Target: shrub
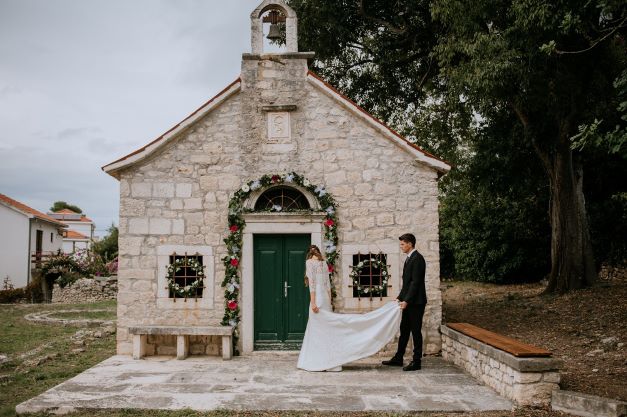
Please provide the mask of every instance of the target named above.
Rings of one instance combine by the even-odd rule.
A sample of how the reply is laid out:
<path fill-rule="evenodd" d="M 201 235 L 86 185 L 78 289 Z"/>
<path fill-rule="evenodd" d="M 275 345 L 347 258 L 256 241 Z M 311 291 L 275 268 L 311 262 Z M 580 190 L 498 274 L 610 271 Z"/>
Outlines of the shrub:
<path fill-rule="evenodd" d="M 0 303 L 13 303 L 24 300 L 26 297 L 26 292 L 24 288 L 19 288 L 15 289 L 0 290 Z"/>

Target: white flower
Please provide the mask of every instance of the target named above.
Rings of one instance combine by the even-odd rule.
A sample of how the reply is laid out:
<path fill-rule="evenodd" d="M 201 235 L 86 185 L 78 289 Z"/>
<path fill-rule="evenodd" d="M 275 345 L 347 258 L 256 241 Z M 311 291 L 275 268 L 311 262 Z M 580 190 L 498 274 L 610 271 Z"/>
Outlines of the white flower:
<path fill-rule="evenodd" d="M 291 182 L 289 183 L 293 182 L 294 178 L 294 175 L 292 173 L 288 174 L 285 178 L 285 182 Z"/>
<path fill-rule="evenodd" d="M 308 179 L 304 179 L 303 182 L 303 186 L 307 187 L 311 185 Z"/>
<path fill-rule="evenodd" d="M 233 292 L 235 291 L 235 286 L 233 284 L 229 284 L 227 287 L 227 290 L 232 293 Z"/>
<path fill-rule="evenodd" d="M 232 280 L 231 282 L 230 280 L 230 284 L 234 286 L 235 288 L 239 288 L 239 284 L 236 282 Z"/>
<path fill-rule="evenodd" d="M 367 287 L 365 288 L 364 289 L 364 293 L 368 293 L 369 292 L 369 288 Z"/>
<path fill-rule="evenodd" d="M 358 269 L 359 268 L 363 267 L 364 263 L 365 262 L 359 262 L 357 265 Z"/>
<path fill-rule="evenodd" d="M 229 323 L 229 325 L 235 327 L 237 324 L 238 323 L 234 320 L 230 320 Z"/>
<path fill-rule="evenodd" d="M 238 253 L 240 250 L 241 249 L 237 246 L 233 246 L 232 248 L 232 252 L 234 253 Z"/>
<path fill-rule="evenodd" d="M 325 189 L 323 187 L 319 192 L 319 196 L 321 197 L 325 195 L 326 193 Z"/>
<path fill-rule="evenodd" d="M 256 190 L 260 188 L 261 186 L 261 182 L 260 184 L 259 180 L 255 180 L 251 185 L 250 187 L 252 190 Z"/>
<path fill-rule="evenodd" d="M 248 184 L 244 184 L 241 189 L 244 192 L 249 192 L 250 190 L 250 186 L 249 188 Z"/>
<path fill-rule="evenodd" d="M 282 207 L 280 205 L 276 205 L 276 204 L 272 206 L 272 210 L 278 212 L 282 210 Z"/>
<path fill-rule="evenodd" d="M 189 291 L 191 288 L 191 286 L 190 285 L 186 285 L 184 288 L 185 291 Z"/>
<path fill-rule="evenodd" d="M 335 211 L 333 207 L 331 206 L 330 206 L 324 211 L 329 214 L 333 214 Z"/>

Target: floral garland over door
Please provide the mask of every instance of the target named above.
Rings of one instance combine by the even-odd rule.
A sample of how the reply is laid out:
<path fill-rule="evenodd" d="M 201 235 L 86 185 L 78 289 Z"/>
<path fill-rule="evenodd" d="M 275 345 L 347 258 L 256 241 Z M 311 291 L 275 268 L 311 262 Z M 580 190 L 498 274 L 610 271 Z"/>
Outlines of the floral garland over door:
<path fill-rule="evenodd" d="M 228 225 L 229 229 L 228 237 L 224 239 L 228 253 L 222 260 L 225 266 L 225 277 L 221 285 L 225 290 L 225 313 L 221 324 L 233 326 L 234 330 L 233 342 L 235 352 L 237 356 L 237 342 L 239 338 L 238 326 L 240 321 L 240 313 L 239 302 L 240 284 L 239 267 L 241 259 L 243 232 L 245 225 L 244 214 L 255 210 L 244 209 L 244 202 L 248 199 L 252 192 L 275 185 L 297 185 L 311 192 L 316 198 L 321 208 L 321 212 L 325 214 L 324 227 L 324 245 L 333 299 L 336 294 L 333 284 L 333 275 L 336 270 L 336 262 L 338 257 L 337 246 L 338 242 L 336 204 L 333 198 L 328 194 L 323 186 L 313 184 L 303 176 L 296 173 L 291 172 L 286 174 L 265 175 L 256 180 L 247 182 L 234 194 L 229 203 Z M 315 212 L 311 209 L 307 210 L 285 210 L 281 207 L 276 205 L 268 210 L 274 212 L 294 211 Z"/>

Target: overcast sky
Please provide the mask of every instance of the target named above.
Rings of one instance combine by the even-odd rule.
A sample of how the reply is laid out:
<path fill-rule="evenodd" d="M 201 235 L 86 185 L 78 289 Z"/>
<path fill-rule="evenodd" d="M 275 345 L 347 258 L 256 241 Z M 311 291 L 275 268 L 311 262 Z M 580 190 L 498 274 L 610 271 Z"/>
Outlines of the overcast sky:
<path fill-rule="evenodd" d="M 239 76 L 242 52 L 250 52 L 250 13 L 262 0 L 105 0 L 0 0 L 0 192 L 43 212 L 48 211 L 54 201 L 61 200 L 77 205 L 97 224 L 97 235 L 103 236 L 110 223 L 118 224 L 119 197 L 117 180 L 104 173 L 101 167 L 152 141 L 180 121 Z"/>

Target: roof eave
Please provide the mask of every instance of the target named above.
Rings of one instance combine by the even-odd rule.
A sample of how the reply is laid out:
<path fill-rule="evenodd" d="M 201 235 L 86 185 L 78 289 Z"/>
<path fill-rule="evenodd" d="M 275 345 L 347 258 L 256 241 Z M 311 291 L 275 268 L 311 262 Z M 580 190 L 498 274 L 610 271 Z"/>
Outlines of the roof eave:
<path fill-rule="evenodd" d="M 115 178 L 119 180 L 121 170 L 141 161 L 147 158 L 156 151 L 164 146 L 191 126 L 192 124 L 212 111 L 230 97 L 239 91 L 241 87 L 241 80 L 238 78 L 223 90 L 191 114 L 181 122 L 159 137 L 147 145 L 113 162 L 102 167 L 102 170 Z"/>
<path fill-rule="evenodd" d="M 347 109 L 353 114 L 367 123 L 385 136 L 402 149 L 414 156 L 416 161 L 428 166 L 441 174 L 444 174 L 451 170 L 451 165 L 421 149 L 410 141 L 403 137 L 381 121 L 373 116 L 364 109 L 342 94 L 314 73 L 310 71 L 308 73 L 308 81 L 328 96 L 333 99 Z"/>

